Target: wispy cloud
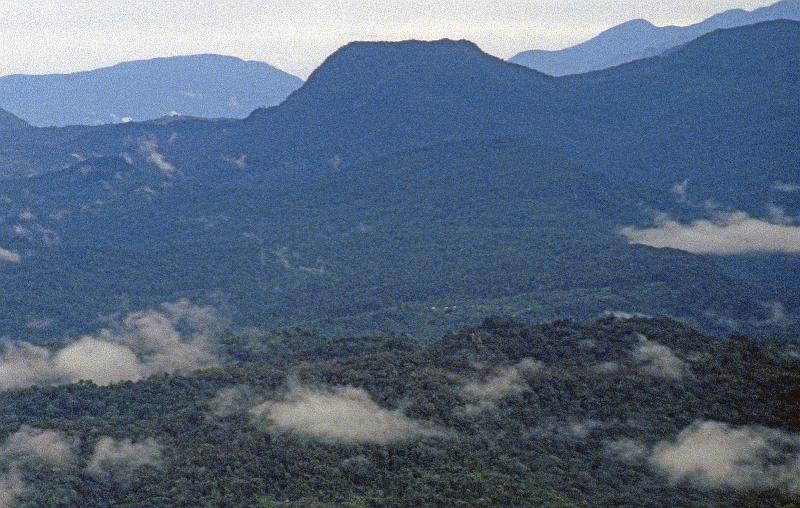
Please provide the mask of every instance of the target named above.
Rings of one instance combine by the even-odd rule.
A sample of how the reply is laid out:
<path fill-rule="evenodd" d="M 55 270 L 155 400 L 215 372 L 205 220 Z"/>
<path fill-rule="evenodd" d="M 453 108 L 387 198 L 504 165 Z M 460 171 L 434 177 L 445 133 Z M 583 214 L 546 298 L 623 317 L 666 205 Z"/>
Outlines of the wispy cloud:
<path fill-rule="evenodd" d="M 658 248 L 671 248 L 699 254 L 783 253 L 800 253 L 800 226 L 779 222 L 772 222 L 755 218 L 743 212 L 719 215 L 714 221 L 704 219 L 685 224 L 669 219 L 662 220 L 653 228 L 640 229 L 633 227 L 625 227 L 619 231 L 630 243 L 646 245 Z"/>
<path fill-rule="evenodd" d="M 0 459 L 4 464 L 7 471 L 0 476 L 0 508 L 15 506 L 16 499 L 20 494 L 24 493 L 27 487 L 23 477 L 21 466 L 33 463 L 38 471 L 46 464 L 56 464 L 68 462 L 75 460 L 74 448 L 78 444 L 60 432 L 49 430 L 38 429 L 23 425 L 18 431 L 10 435 L 0 447 Z"/>
<path fill-rule="evenodd" d="M 464 385 L 463 390 L 466 395 L 473 398 L 495 400 L 503 398 L 524 391 L 527 386 L 524 377 L 525 374 L 534 374 L 542 370 L 544 366 L 542 363 L 531 359 L 525 359 L 512 366 L 500 369 L 496 374 L 482 381 L 471 381 Z"/>
<path fill-rule="evenodd" d="M 226 417 L 243 411 L 256 405 L 257 397 L 254 391 L 250 386 L 244 385 L 237 385 L 219 390 L 216 395 L 209 403 L 209 407 L 213 415 L 219 417 Z"/>
<path fill-rule="evenodd" d="M 240 169 L 247 169 L 247 157 L 245 154 L 241 154 L 237 157 L 229 156 L 223 156 L 224 161 Z"/>
<path fill-rule="evenodd" d="M 131 469 L 148 465 L 156 466 L 160 464 L 162 451 L 160 446 L 154 439 L 147 439 L 140 442 L 133 442 L 129 439 L 117 440 L 107 436 L 101 438 L 96 444 L 87 468 L 91 474 L 124 474 Z"/>
<path fill-rule="evenodd" d="M 654 377 L 667 380 L 681 380 L 687 371 L 687 364 L 682 360 L 668 347 L 648 339 L 642 335 L 638 334 L 639 343 L 632 352 L 633 359 L 637 364 L 640 371 Z"/>
<path fill-rule="evenodd" d="M 528 388 L 526 377 L 541 372 L 544 368 L 544 364 L 535 360 L 527 358 L 512 366 L 502 368 L 486 379 L 470 381 L 463 385 L 462 390 L 464 396 L 474 401 L 463 408 L 466 414 L 475 414 L 495 408 L 495 402 L 506 397 L 523 392 Z"/>
<path fill-rule="evenodd" d="M 175 173 L 176 169 L 174 165 L 168 161 L 166 159 L 158 150 L 158 144 L 156 140 L 150 136 L 141 140 L 139 146 L 141 151 L 149 162 L 158 168 L 163 173 L 167 175 L 171 175 Z"/>
<path fill-rule="evenodd" d="M 791 193 L 800 191 L 800 184 L 793 183 L 789 182 L 777 182 L 771 187 L 774 191 L 786 193 Z"/>
<path fill-rule="evenodd" d="M 4 262 L 11 263 L 19 263 L 21 260 L 21 256 L 14 251 L 10 250 L 0 247 L 0 265 Z"/>
<path fill-rule="evenodd" d="M 689 184 L 689 180 L 686 179 L 681 182 L 677 183 L 673 186 L 671 190 L 673 194 L 679 202 L 687 202 Z"/>

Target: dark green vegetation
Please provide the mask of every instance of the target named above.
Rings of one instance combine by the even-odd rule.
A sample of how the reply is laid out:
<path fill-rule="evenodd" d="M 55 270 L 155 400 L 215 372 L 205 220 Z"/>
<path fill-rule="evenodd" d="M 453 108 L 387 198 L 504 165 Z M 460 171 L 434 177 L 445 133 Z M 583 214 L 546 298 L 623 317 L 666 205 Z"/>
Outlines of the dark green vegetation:
<path fill-rule="evenodd" d="M 41 175 L 0 181 L 0 247 L 19 253 L 22 261 L 0 265 L 0 331 L 15 337 L 45 340 L 95 329 L 97 315 L 149 307 L 183 296 L 228 307 L 238 325 L 278 326 L 308 324 L 340 333 L 406 331 L 429 338 L 492 313 L 512 314 L 529 320 L 594 316 L 609 309 L 672 316 L 716 334 L 732 328 L 752 335 L 796 338 L 800 288 L 797 256 L 729 260 L 627 245 L 617 232 L 622 225 L 648 226 L 659 211 L 685 221 L 706 215 L 702 201 L 713 198 L 725 210 L 742 210 L 763 218 L 770 202 L 785 207 L 787 217 L 799 214 L 798 193 L 777 193 L 774 183 L 796 181 L 800 141 L 800 23 L 776 22 L 709 34 L 666 55 L 598 73 L 558 79 L 492 58 L 468 42 L 350 44 L 332 56 L 280 107 L 257 111 L 244 121 L 169 120 L 93 128 L 37 129 L 0 133 L 3 175 Z M 669 188 L 688 177 L 690 200 L 678 203 Z M 786 318 L 777 323 L 769 312 L 774 302 L 784 305 Z M 53 328 L 26 327 L 31 323 L 52 322 Z"/>
<path fill-rule="evenodd" d="M 225 355 L 239 364 L 184 376 L 164 376 L 102 388 L 89 383 L 0 393 L 0 433 L 4 438 L 23 425 L 59 430 L 81 440 L 78 461 L 49 470 L 22 470 L 27 487 L 18 497 L 21 506 L 68 505 L 93 506 L 631 506 L 796 506 L 800 498 L 782 489 L 735 490 L 671 483 L 647 462 L 628 462 L 608 451 L 608 444 L 625 437 L 649 446 L 674 437 L 696 419 L 719 421 L 738 427 L 762 425 L 790 433 L 800 431 L 796 408 L 800 394 L 800 360 L 789 349 L 772 342 L 754 342 L 739 336 L 719 340 L 666 320 L 604 320 L 593 322 L 562 322 L 533 326 L 500 319 L 492 319 L 424 345 L 402 335 L 351 339 L 327 339 L 297 330 L 271 335 L 231 335 L 221 343 Z M 433 422 L 446 431 L 445 435 L 378 444 L 327 443 L 300 435 L 273 432 L 252 420 L 244 408 L 219 416 L 212 401 L 221 389 L 245 385 L 261 400 L 282 398 L 289 376 L 306 386 L 327 387 L 347 385 L 364 389 L 383 408 L 401 408 L 411 418 Z M 94 441 L 101 435 L 138 439 L 155 438 L 163 447 L 163 464 L 139 469 L 108 485 L 84 473 Z M 465 413 L 464 383 L 489 377 L 525 358 L 544 362 L 544 371 L 523 377 L 527 388 L 507 395 L 482 412 Z M 630 360 L 640 334 L 671 349 L 687 366 L 682 379 L 668 380 L 647 375 Z M 600 373 L 595 366 L 617 361 L 617 371 Z"/>

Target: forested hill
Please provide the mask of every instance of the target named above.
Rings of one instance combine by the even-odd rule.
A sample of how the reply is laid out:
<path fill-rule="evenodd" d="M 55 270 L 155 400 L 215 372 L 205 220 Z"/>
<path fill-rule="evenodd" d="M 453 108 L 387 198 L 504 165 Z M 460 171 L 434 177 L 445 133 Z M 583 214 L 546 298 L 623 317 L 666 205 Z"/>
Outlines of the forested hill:
<path fill-rule="evenodd" d="M 796 410 L 800 395 L 800 358 L 797 347 L 736 337 L 717 340 L 665 319 L 607 319 L 591 322 L 558 322 L 534 325 L 494 318 L 423 345 L 403 335 L 333 339 L 298 330 L 272 334 L 225 335 L 215 344 L 224 366 L 184 375 L 160 375 L 143 381 L 102 387 L 87 383 L 0 392 L 0 430 L 5 456 L 13 458 L 13 470 L 3 477 L 3 487 L 24 506 L 78 505 L 173 506 L 643 506 L 796 506 L 800 499 L 797 459 L 800 448 L 800 422 Z M 28 447 L 30 442 L 49 443 L 46 451 Z"/>
<path fill-rule="evenodd" d="M 555 78 L 494 58 L 467 41 L 353 43 L 334 54 L 282 105 L 257 112 L 245 120 L 166 119 L 125 125 L 0 131 L 0 173 L 18 178 L 0 180 L 0 247 L 9 252 L 0 269 L 0 282 L 9 295 L 0 302 L 0 323 L 5 334 L 37 340 L 79 334 L 95 326 L 98 315 L 149 307 L 181 297 L 208 303 L 229 302 L 238 325 L 277 327 L 311 323 L 342 332 L 408 331 L 427 338 L 500 310 L 532 320 L 594 316 L 608 309 L 670 316 L 716 334 L 736 330 L 750 335 L 795 338 L 800 324 L 800 282 L 792 218 L 800 215 L 795 169 L 800 161 L 800 22 L 778 21 L 711 33 L 665 55 L 582 76 Z M 741 223 L 748 227 L 743 256 L 730 264 L 720 252 L 689 254 L 663 246 L 694 252 L 692 244 L 648 241 L 669 226 L 690 235 L 698 224 L 724 236 Z M 755 231 L 775 232 L 779 240 L 770 244 Z M 28 327 L 45 319 L 51 328 Z"/>
<path fill-rule="evenodd" d="M 6 204 L 0 204 L 9 226 L 0 229 L 0 245 L 21 257 L 0 267 L 0 277 L 7 292 L 0 306 L 0 326 L 7 335 L 37 342 L 55 337 L 80 335 L 101 326 L 97 316 L 151 307 L 183 296 L 197 302 L 225 303 L 238 326 L 276 327 L 308 324 L 339 333 L 405 331 L 426 339 L 500 311 L 536 320 L 565 316 L 587 318 L 609 310 L 671 315 L 715 333 L 726 333 L 730 324 L 754 334 L 791 338 L 797 325 L 790 319 L 771 321 L 770 309 L 761 303 L 779 300 L 792 310 L 798 303 L 769 286 L 746 282 L 722 271 L 714 260 L 677 251 L 629 244 L 617 231 L 622 226 L 648 220 L 648 208 L 684 213 L 671 195 L 633 182 L 624 182 L 565 159 L 551 149 L 523 139 L 444 144 L 396 154 L 351 168 L 311 174 L 280 169 L 261 171 L 227 162 L 223 169 L 186 175 L 165 173 L 153 165 L 137 167 L 118 157 L 89 159 L 54 174 L 5 182 Z M 31 327 L 44 318 L 49 326 Z"/>

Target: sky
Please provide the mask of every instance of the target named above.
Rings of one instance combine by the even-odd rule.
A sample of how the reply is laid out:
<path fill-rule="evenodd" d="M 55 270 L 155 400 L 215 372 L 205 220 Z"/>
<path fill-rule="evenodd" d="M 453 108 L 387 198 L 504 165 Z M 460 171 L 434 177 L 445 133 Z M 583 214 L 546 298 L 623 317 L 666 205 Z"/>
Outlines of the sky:
<path fill-rule="evenodd" d="M 210 53 L 233 55 L 246 59 L 264 61 L 304 78 L 337 48 L 353 40 L 383 40 L 465 38 L 474 41 L 486 51 L 504 59 L 527 49 L 560 49 L 588 39 L 603 30 L 630 19 L 645 18 L 659 25 L 693 23 L 729 8 L 751 9 L 775 3 L 769 0 L 445 0 L 301 0 L 279 1 L 257 0 L 0 0 L 0 75 L 20 73 L 38 74 L 87 70 L 124 61 L 165 56 Z"/>

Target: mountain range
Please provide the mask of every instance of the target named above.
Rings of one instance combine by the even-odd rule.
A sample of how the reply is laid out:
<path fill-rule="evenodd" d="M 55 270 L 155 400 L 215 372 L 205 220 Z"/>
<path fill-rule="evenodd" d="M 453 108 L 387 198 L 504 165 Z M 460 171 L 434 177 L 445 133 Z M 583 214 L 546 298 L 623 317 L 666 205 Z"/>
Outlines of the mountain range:
<path fill-rule="evenodd" d="M 207 54 L 127 62 L 96 70 L 66 74 L 38 75 L 12 75 L 0 77 L 0 106 L 36 126 L 92 125 L 147 120 L 172 115 L 196 116 L 210 118 L 221 117 L 242 118 L 256 108 L 279 104 L 292 92 L 301 86 L 302 80 L 262 62 L 246 61 L 233 57 Z"/>
<path fill-rule="evenodd" d="M 561 50 L 534 50 L 521 52 L 508 60 L 554 76 L 577 74 L 604 69 L 640 59 L 655 56 L 718 29 L 731 28 L 773 20 L 783 19 L 800 21 L 800 0 L 783 0 L 772 5 L 750 11 L 735 9 L 717 14 L 701 22 L 687 26 L 667 26 L 659 27 L 643 19 L 632 20 L 616 26 L 581 44 Z"/>
<path fill-rule="evenodd" d="M 158 114 L 168 104 L 153 96 L 152 120 L 40 128 L 0 109 L 0 506 L 263 506 L 267 507 L 550 506 L 799 507 L 800 503 L 800 58 L 800 22 L 779 20 L 714 31 L 654 56 L 587 74 L 556 77 L 493 57 L 469 41 L 354 42 L 338 50 L 280 104 L 256 109 L 240 119 Z M 224 111 L 231 73 L 245 64 L 232 60 L 226 75 L 204 75 Z M 187 84 L 205 57 L 191 57 L 180 87 L 164 84 L 162 100 Z"/>
<path fill-rule="evenodd" d="M 56 334 L 81 333 L 97 325 L 98 316 L 184 297 L 226 305 L 240 325 L 281 326 L 311 323 L 325 330 L 346 333 L 406 331 L 428 338 L 498 310 L 531 320 L 570 316 L 586 317 L 613 310 L 672 316 L 716 334 L 738 331 L 787 338 L 796 333 L 798 262 L 790 241 L 776 252 L 750 252 L 734 257 L 638 245 L 629 234 L 649 235 L 666 214 L 676 225 L 711 219 L 722 236 L 746 218 L 744 226 L 793 235 L 792 217 L 800 212 L 796 193 L 776 190 L 776 182 L 795 183 L 798 152 L 800 22 L 778 21 L 711 33 L 668 54 L 585 76 L 556 78 L 493 58 L 468 41 L 353 43 L 334 54 L 280 106 L 258 110 L 244 120 L 169 119 L 120 125 L 0 132 L 0 153 L 6 178 L 2 183 L 0 245 L 9 253 L 0 274 L 7 296 L 0 306 L 0 324 L 10 333 L 44 341 Z"/>

